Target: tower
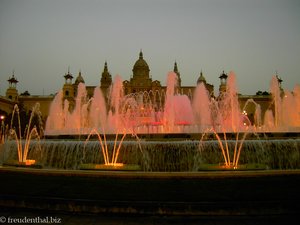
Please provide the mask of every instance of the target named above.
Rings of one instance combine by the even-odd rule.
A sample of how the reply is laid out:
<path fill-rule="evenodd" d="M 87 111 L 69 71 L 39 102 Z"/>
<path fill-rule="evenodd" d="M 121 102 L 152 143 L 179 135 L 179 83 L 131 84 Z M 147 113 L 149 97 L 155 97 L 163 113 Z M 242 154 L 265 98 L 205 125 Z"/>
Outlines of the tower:
<path fill-rule="evenodd" d="M 139 54 L 139 58 L 138 59 L 135 63 L 132 70 L 133 73 L 129 81 L 127 80 L 123 81 L 124 92 L 126 95 L 132 93 L 144 92 L 148 92 L 152 91 L 154 93 L 159 89 L 161 88 L 161 83 L 157 80 L 152 81 L 152 78 L 149 73 L 150 71 L 149 67 L 147 63 L 144 59 L 142 49 Z"/>
<path fill-rule="evenodd" d="M 85 83 L 85 82 L 82 76 L 81 70 L 80 70 L 77 77 L 76 78 L 75 82 L 74 83 L 77 87 L 79 83 Z"/>
<path fill-rule="evenodd" d="M 203 74 L 202 70 L 201 70 L 199 78 L 197 80 L 197 85 L 200 85 L 198 84 L 203 83 L 210 96 L 213 97 L 214 95 L 214 86 L 211 84 L 207 83 L 207 82 Z"/>
<path fill-rule="evenodd" d="M 67 72 L 64 76 L 65 80 L 65 83 L 63 87 L 63 98 L 68 100 L 70 105 L 69 108 L 69 109 L 73 109 L 75 103 L 74 102 L 75 92 L 74 87 L 72 83 L 72 81 L 73 77 L 68 68 L 68 74 Z"/>
<path fill-rule="evenodd" d="M 82 83 L 84 84 L 85 82 L 82 76 L 81 70 L 79 70 L 78 76 L 77 76 L 73 85 L 74 95 L 75 97 L 77 94 L 78 86 L 81 82 Z"/>
<path fill-rule="evenodd" d="M 141 50 L 139 54 L 139 59 L 136 61 L 132 70 L 133 72 L 133 79 L 149 79 L 149 74 L 150 70 L 148 65 L 146 61 L 143 58 L 143 54 Z"/>
<path fill-rule="evenodd" d="M 107 62 L 105 61 L 104 67 L 101 78 L 100 82 L 100 86 L 103 93 L 106 94 L 109 87 L 111 86 L 112 82 L 112 77 L 108 70 Z"/>
<path fill-rule="evenodd" d="M 181 86 L 181 81 L 180 72 L 178 70 L 177 63 L 175 60 L 173 72 L 177 74 L 177 84 L 180 89 Z"/>
<path fill-rule="evenodd" d="M 228 76 L 227 73 L 226 75 L 223 69 L 223 73 L 219 76 L 220 80 L 219 92 L 221 95 L 221 93 L 226 91 L 227 84 L 227 80 Z"/>
<path fill-rule="evenodd" d="M 282 83 L 283 81 L 281 77 L 279 77 L 277 70 L 276 72 L 276 76 L 278 83 L 279 88 L 280 90 L 280 94 L 282 98 L 284 95 L 284 91 L 282 87 Z"/>
<path fill-rule="evenodd" d="M 201 69 L 200 75 L 197 81 L 197 85 L 201 83 L 205 83 L 203 84 L 206 85 L 206 80 L 204 76 L 203 77 L 203 73 Z"/>
<path fill-rule="evenodd" d="M 9 86 L 7 90 L 6 91 L 6 97 L 13 101 L 17 101 L 18 99 L 18 91 L 16 87 L 18 82 L 19 81 L 15 78 L 14 74 L 14 70 L 11 78 L 10 76 L 9 79 L 7 81 L 9 82 Z"/>
<path fill-rule="evenodd" d="M 139 58 L 135 63 L 132 70 L 133 74 L 133 75 L 130 80 L 130 82 L 126 81 L 123 82 L 125 93 L 133 93 L 142 91 L 148 91 L 152 90 L 152 79 L 149 74 L 150 70 L 148 65 L 146 61 L 144 60 L 142 51 L 140 51 L 139 56 Z"/>

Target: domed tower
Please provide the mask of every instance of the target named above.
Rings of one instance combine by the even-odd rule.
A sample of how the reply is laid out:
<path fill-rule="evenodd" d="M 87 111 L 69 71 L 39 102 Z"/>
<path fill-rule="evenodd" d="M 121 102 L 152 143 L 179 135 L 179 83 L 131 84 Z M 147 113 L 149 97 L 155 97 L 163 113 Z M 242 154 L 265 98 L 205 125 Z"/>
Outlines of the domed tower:
<path fill-rule="evenodd" d="M 100 83 L 101 90 L 102 90 L 104 94 L 107 93 L 107 89 L 111 86 L 112 82 L 112 77 L 108 70 L 107 62 L 105 61 L 104 67 L 101 78 Z"/>
<path fill-rule="evenodd" d="M 81 70 L 80 70 L 77 77 L 76 77 L 75 81 L 73 85 L 74 92 L 74 96 L 77 96 L 78 85 L 81 83 L 83 83 L 84 85 L 85 82 L 82 76 Z"/>
<path fill-rule="evenodd" d="M 78 75 L 74 83 L 77 87 L 79 83 L 85 83 L 85 82 L 82 76 L 81 70 L 80 70 Z"/>
<path fill-rule="evenodd" d="M 148 65 L 146 61 L 143 59 L 143 55 L 142 51 L 140 51 L 139 56 L 139 58 L 135 63 L 132 70 L 133 71 L 133 75 L 129 81 L 124 80 L 123 84 L 126 95 L 128 93 L 133 93 L 143 91 L 148 91 L 152 90 L 152 79 L 149 74 L 150 70 Z"/>
<path fill-rule="evenodd" d="M 208 83 L 207 82 L 203 74 L 202 70 L 201 70 L 199 78 L 197 80 L 197 85 L 200 85 L 198 84 L 203 83 L 211 97 L 215 96 L 214 95 L 214 86 L 212 84 Z"/>
<path fill-rule="evenodd" d="M 7 81 L 9 82 L 9 86 L 7 90 L 6 91 L 6 97 L 13 101 L 17 101 L 18 99 L 18 91 L 16 87 L 18 82 L 19 81 L 15 78 L 14 74 L 14 70 L 11 78 L 10 76 L 9 79 Z"/>
<path fill-rule="evenodd" d="M 136 61 L 132 70 L 133 72 L 133 79 L 149 79 L 149 74 L 150 70 L 148 65 L 146 61 L 143 58 L 143 54 L 141 50 L 139 54 L 139 59 Z"/>
<path fill-rule="evenodd" d="M 204 83 L 205 86 L 206 84 L 206 80 L 204 76 L 203 77 L 203 73 L 201 69 L 200 75 L 197 81 L 197 84 Z"/>
<path fill-rule="evenodd" d="M 228 75 L 226 74 L 225 73 L 223 69 L 223 73 L 219 76 L 220 80 L 219 93 L 225 92 L 226 90 L 227 85 L 227 81 Z"/>

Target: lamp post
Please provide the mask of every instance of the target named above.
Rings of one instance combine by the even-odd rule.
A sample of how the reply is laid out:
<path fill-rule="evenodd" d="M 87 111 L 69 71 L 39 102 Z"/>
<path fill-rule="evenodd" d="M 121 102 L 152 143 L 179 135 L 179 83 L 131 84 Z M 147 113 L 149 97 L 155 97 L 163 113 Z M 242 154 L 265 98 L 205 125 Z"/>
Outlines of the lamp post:
<path fill-rule="evenodd" d="M 5 128 L 5 122 L 4 124 L 5 116 L 4 115 L 0 115 L 1 126 L 0 133 L 0 144 L 3 144 L 4 142 Z"/>

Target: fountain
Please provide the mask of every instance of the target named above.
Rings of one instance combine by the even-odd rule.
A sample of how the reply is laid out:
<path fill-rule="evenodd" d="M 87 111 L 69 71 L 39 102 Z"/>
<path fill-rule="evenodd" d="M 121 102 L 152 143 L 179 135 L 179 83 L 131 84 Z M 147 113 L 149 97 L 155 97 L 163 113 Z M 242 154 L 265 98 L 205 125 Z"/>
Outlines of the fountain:
<path fill-rule="evenodd" d="M 239 105 L 235 73 L 229 73 L 226 91 L 221 93 L 217 98 L 209 96 L 204 84 L 198 84 L 191 100 L 186 96 L 176 92 L 177 78 L 176 73 L 170 72 L 167 77 L 167 86 L 165 94 L 154 91 L 124 95 L 121 76 L 116 76 L 108 96 L 104 97 L 100 87 L 95 87 L 93 97 L 88 99 L 85 84 L 79 83 L 74 107 L 71 111 L 69 100 L 64 100 L 62 91 L 58 92 L 52 103 L 46 125 L 45 133 L 47 139 L 42 145 L 41 153 L 42 157 L 41 162 L 45 167 L 67 169 L 120 167 L 126 165 L 139 165 L 142 170 L 149 171 L 196 171 L 201 170 L 201 165 L 210 164 L 217 164 L 220 168 L 235 169 L 243 168 L 245 164 L 263 164 L 270 168 L 299 168 L 299 163 L 290 159 L 287 164 L 278 161 L 278 156 L 282 157 L 283 152 L 277 155 L 268 155 L 272 148 L 283 143 L 290 148 L 290 154 L 297 155 L 299 142 L 297 136 L 299 129 L 299 104 L 300 89 L 298 85 L 293 92 L 284 91 L 284 97 L 275 76 L 272 78 L 271 87 L 273 102 L 265 113 L 263 123 L 261 106 L 252 99 L 248 99 L 242 110 Z M 23 150 L 19 143 L 18 151 L 20 162 L 26 162 L 30 144 L 26 142 Z M 252 103 L 255 107 L 254 123 L 250 123 L 246 109 Z M 30 141 L 33 134 L 37 135 L 36 129 L 32 129 L 30 133 L 27 132 L 26 140 Z M 292 139 L 280 140 L 285 137 L 289 137 L 290 131 L 294 131 Z M 199 142 L 204 146 L 200 151 L 197 147 Z M 260 154 L 262 158 L 256 158 L 254 154 Z M 277 136 L 273 141 L 268 138 L 273 136 Z M 7 149 L 11 148 L 10 143 L 6 143 Z M 292 114 L 292 119 L 283 120 L 288 117 Z M 134 138 L 129 137 L 129 133 L 133 134 Z M 99 141 L 93 140 L 95 135 Z M 203 135 L 208 137 L 204 141 Z M 223 134 L 224 140 L 220 140 Z M 88 160 L 88 154 L 92 155 Z M 295 106 L 293 111 L 291 105 Z M 13 132 L 15 138 L 18 136 Z"/>
<path fill-rule="evenodd" d="M 41 121 L 41 117 L 39 109 L 40 106 L 39 103 L 36 103 L 31 112 L 28 124 L 27 124 L 23 135 L 22 130 L 19 109 L 18 105 L 15 105 L 12 114 L 11 124 L 9 132 L 9 138 L 14 140 L 17 148 L 17 161 L 11 160 L 5 163 L 7 165 L 12 165 L 29 167 L 33 167 L 40 168 L 40 165 L 36 164 L 36 159 L 28 159 L 28 156 L 30 148 L 30 144 L 32 143 L 32 139 L 35 139 L 34 147 L 36 151 L 42 152 L 41 151 L 40 138 L 39 131 L 42 131 Z M 33 127 L 32 123 L 35 116 L 38 118 L 39 128 L 35 124 Z M 17 128 L 13 126 L 13 121 L 17 121 Z M 22 139 L 24 134 L 24 140 Z M 15 120 L 15 115 L 17 116 Z"/>
<path fill-rule="evenodd" d="M 85 142 L 84 147 L 84 155 L 82 161 L 86 160 L 85 159 L 86 151 L 86 145 L 90 139 L 92 135 L 96 135 L 98 139 L 100 145 L 103 158 L 104 164 L 87 163 L 83 163 L 80 165 L 80 169 L 85 170 L 118 170 L 127 171 L 140 170 L 140 169 L 139 165 L 129 164 L 120 163 L 119 164 L 118 159 L 122 144 L 126 135 L 127 134 L 125 129 L 124 128 L 123 133 L 120 140 L 118 140 L 119 132 L 116 133 L 112 151 L 109 150 L 109 145 L 107 140 L 105 131 L 103 131 L 103 138 L 102 135 L 95 129 L 93 129 L 88 136 Z M 136 136 L 136 137 L 138 141 L 138 137 Z"/>
<path fill-rule="evenodd" d="M 295 86 L 293 93 L 289 92 L 288 90 L 284 90 L 279 86 L 280 84 L 278 81 L 279 78 L 277 76 L 273 76 L 271 83 L 271 92 L 273 96 L 274 112 L 274 125 L 277 129 L 278 130 L 284 130 L 289 131 L 290 129 L 299 128 L 300 124 L 299 118 L 300 96 L 299 86 Z"/>
<path fill-rule="evenodd" d="M 247 131 L 242 134 L 241 135 L 241 139 L 239 139 L 240 135 L 239 133 L 231 133 L 231 135 L 235 135 L 236 136 L 236 140 L 227 140 L 227 136 L 226 132 L 223 132 L 223 135 L 224 139 L 222 140 L 220 136 L 222 136 L 220 134 L 215 131 L 213 131 L 220 147 L 224 161 L 224 163 L 212 164 L 201 164 L 198 170 L 204 171 L 208 171 L 208 170 L 212 171 L 227 170 L 262 170 L 267 168 L 267 166 L 262 164 L 260 164 L 257 162 L 253 163 L 249 163 L 249 161 L 245 164 L 239 164 L 240 154 L 241 156 L 241 151 L 247 135 L 248 133 Z M 229 148 L 230 141 L 232 143 L 234 148 L 233 150 Z"/>
<path fill-rule="evenodd" d="M 84 84 L 80 83 L 74 106 L 64 99 L 62 90 L 56 95 L 51 107 L 45 130 L 45 140 L 40 142 L 43 132 L 39 132 L 40 128 L 31 125 L 35 114 L 39 114 L 38 104 L 33 108 L 24 136 L 21 132 L 19 109 L 15 106 L 13 114 L 18 116 L 18 129 L 11 127 L 9 140 L 6 140 L 0 152 L 3 165 L 30 166 L 42 165 L 43 170 L 16 169 L 9 167 L 0 167 L 0 174 L 3 180 L 10 180 L 1 184 L 0 206 L 17 208 L 21 206 L 32 209 L 78 213 L 98 213 L 160 215 L 193 215 L 229 215 L 231 219 L 233 215 L 265 215 L 269 219 L 268 215 L 298 215 L 298 205 L 299 195 L 298 186 L 300 162 L 299 117 L 299 86 L 292 92 L 280 92 L 280 87 L 272 80 L 272 90 L 274 100 L 263 117 L 260 105 L 252 99 L 248 99 L 244 106 L 240 109 L 234 73 L 229 74 L 227 90 L 217 98 L 209 96 L 204 84 L 199 83 L 191 100 L 187 96 L 176 93 L 176 77 L 174 73 L 168 73 L 166 93 L 150 92 L 136 93 L 124 96 L 121 77 L 116 76 L 108 97 L 103 95 L 99 87 L 95 88 L 93 97 L 88 99 Z M 252 104 L 255 108 L 253 123 L 249 120 L 246 109 Z M 18 158 L 18 162 L 9 164 L 10 159 Z M 185 195 L 178 194 L 185 190 Z M 290 114 L 292 118 L 285 120 Z M 37 185 L 39 189 L 35 192 Z"/>

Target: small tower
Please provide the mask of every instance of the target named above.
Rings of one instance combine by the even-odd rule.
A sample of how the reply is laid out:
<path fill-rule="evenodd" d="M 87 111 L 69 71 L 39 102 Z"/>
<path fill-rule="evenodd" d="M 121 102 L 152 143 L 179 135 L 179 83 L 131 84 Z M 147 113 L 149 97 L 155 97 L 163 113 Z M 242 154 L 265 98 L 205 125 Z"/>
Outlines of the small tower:
<path fill-rule="evenodd" d="M 72 75 L 70 72 L 69 67 L 68 69 L 68 74 L 67 72 L 64 76 L 65 80 L 65 83 L 63 87 L 63 97 L 69 101 L 70 105 L 70 108 L 71 110 L 73 105 L 74 107 L 74 102 L 75 92 L 74 87 L 72 83 L 73 76 Z"/>
<path fill-rule="evenodd" d="M 203 83 L 206 89 L 211 97 L 214 97 L 214 86 L 211 84 L 207 83 L 207 82 L 203 74 L 202 70 L 201 70 L 199 78 L 197 80 L 197 85 L 201 84 L 202 83 Z"/>
<path fill-rule="evenodd" d="M 197 85 L 201 83 L 205 83 L 203 84 L 206 85 L 206 80 L 204 76 L 203 77 L 203 73 L 201 69 L 200 75 L 197 81 Z"/>
<path fill-rule="evenodd" d="M 111 86 L 112 82 L 112 77 L 108 70 L 107 63 L 105 60 L 104 68 L 101 76 L 100 84 L 101 90 L 104 92 L 102 93 L 106 93 L 108 88 Z"/>
<path fill-rule="evenodd" d="M 82 76 L 81 71 L 80 69 L 78 75 L 79 76 L 77 76 L 73 85 L 74 92 L 74 96 L 77 96 L 78 85 L 81 83 L 83 83 L 84 85 L 85 82 Z"/>
<path fill-rule="evenodd" d="M 9 79 L 7 81 L 9 82 L 9 86 L 7 90 L 6 91 L 6 97 L 13 101 L 17 101 L 18 99 L 18 91 L 16 87 L 18 82 L 19 81 L 15 78 L 14 74 L 14 70 L 11 78 L 10 76 Z"/>
<path fill-rule="evenodd" d="M 283 81 L 281 77 L 279 77 L 277 70 L 276 72 L 276 76 L 278 83 L 279 88 L 280 90 L 280 94 L 282 98 L 284 95 L 284 91 L 282 87 L 282 83 Z"/>
<path fill-rule="evenodd" d="M 77 87 L 79 83 L 85 83 L 85 82 L 82 76 L 81 70 L 79 70 L 79 73 L 74 83 Z"/>
<path fill-rule="evenodd" d="M 221 93 L 226 91 L 227 84 L 227 80 L 228 76 L 227 73 L 226 75 L 223 69 L 223 73 L 219 76 L 220 80 L 219 92 Z"/>
<path fill-rule="evenodd" d="M 181 81 L 180 72 L 178 70 L 177 63 L 175 60 L 173 72 L 177 74 L 177 84 L 180 89 L 181 86 Z"/>

